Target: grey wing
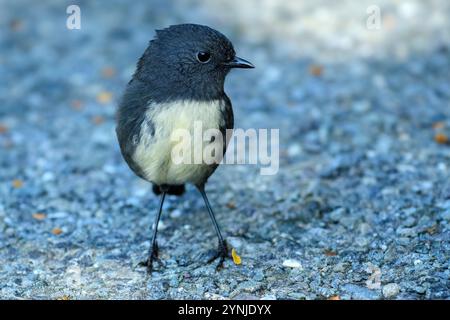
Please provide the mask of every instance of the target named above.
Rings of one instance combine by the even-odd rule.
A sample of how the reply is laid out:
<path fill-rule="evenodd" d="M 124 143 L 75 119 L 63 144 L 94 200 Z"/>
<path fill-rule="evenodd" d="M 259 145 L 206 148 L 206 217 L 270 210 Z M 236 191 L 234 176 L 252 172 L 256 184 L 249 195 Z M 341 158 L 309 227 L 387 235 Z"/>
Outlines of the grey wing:
<path fill-rule="evenodd" d="M 154 136 L 154 128 L 153 123 L 146 119 L 145 114 L 149 104 L 150 98 L 148 94 L 150 91 L 148 87 L 138 80 L 134 79 L 128 85 L 125 93 L 119 105 L 117 112 L 117 120 L 116 133 L 119 143 L 121 152 L 123 157 L 130 168 L 135 174 L 144 179 L 145 179 L 142 169 L 139 166 L 133 159 L 133 155 L 141 137 L 141 130 L 143 122 L 147 120 L 147 127 L 150 128 L 150 135 Z"/>
<path fill-rule="evenodd" d="M 224 144 L 223 145 L 223 156 L 225 155 L 228 143 L 228 138 L 232 137 L 227 137 L 227 129 L 231 131 L 234 127 L 234 118 L 231 101 L 226 95 L 224 95 L 221 102 L 221 106 L 220 110 L 221 110 L 223 120 L 220 125 L 219 129 L 222 135 Z M 213 174 L 219 165 L 219 164 L 216 163 L 209 165 L 209 171 L 206 175 L 204 183 L 206 183 L 207 179 Z"/>
<path fill-rule="evenodd" d="M 234 118 L 232 106 L 231 102 L 227 95 L 225 94 L 222 101 L 223 105 L 221 109 L 222 113 L 222 116 L 224 120 L 220 127 L 220 130 L 222 133 L 224 144 L 223 151 L 223 155 L 226 155 L 225 154 L 229 140 L 232 136 L 227 137 L 227 129 L 232 130 L 234 127 Z"/>

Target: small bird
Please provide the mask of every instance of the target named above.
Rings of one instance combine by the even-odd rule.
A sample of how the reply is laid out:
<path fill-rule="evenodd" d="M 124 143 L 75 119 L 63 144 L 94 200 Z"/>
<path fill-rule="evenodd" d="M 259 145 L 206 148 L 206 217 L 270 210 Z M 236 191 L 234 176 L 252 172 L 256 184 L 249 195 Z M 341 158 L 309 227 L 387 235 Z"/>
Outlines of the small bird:
<path fill-rule="evenodd" d="M 193 132 L 195 122 L 201 122 L 202 130 L 211 129 L 220 130 L 224 142 L 221 157 L 225 154 L 228 141 L 225 136 L 227 129 L 233 129 L 234 120 L 231 101 L 224 91 L 224 82 L 226 76 L 232 68 L 255 68 L 250 62 L 236 56 L 232 43 L 221 33 L 209 27 L 195 24 L 180 24 L 156 31 L 156 37 L 151 41 L 137 64 L 136 70 L 128 84 L 118 107 L 116 132 L 122 155 L 129 167 L 136 175 L 153 184 L 153 192 L 160 196 L 159 206 L 155 219 L 148 258 L 143 264 L 151 274 L 154 260 L 158 260 L 157 229 L 166 195 L 180 195 L 184 193 L 186 184 L 194 184 L 202 196 L 219 241 L 217 253 L 209 262 L 220 259 L 217 267 L 220 268 L 228 254 L 226 245 L 205 191 L 205 184 L 218 166 L 218 162 L 182 163 L 174 162 L 171 156 L 174 141 L 170 138 L 175 130 L 182 129 Z M 209 143 L 215 143 L 215 139 L 211 139 Z"/>

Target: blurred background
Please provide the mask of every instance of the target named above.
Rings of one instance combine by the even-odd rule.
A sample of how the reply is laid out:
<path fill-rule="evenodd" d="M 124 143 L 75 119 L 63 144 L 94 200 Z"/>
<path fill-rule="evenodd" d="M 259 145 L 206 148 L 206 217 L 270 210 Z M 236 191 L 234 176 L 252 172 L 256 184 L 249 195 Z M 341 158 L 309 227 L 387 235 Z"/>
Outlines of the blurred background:
<path fill-rule="evenodd" d="M 131 298 L 140 299 L 181 298 L 212 299 L 219 298 L 360 299 L 403 298 L 414 299 L 449 298 L 450 221 L 450 2 L 445 0 L 367 1 L 184 0 L 170 1 L 0 1 L 0 298 Z M 234 104 L 236 128 L 280 128 L 280 172 L 274 176 L 260 176 L 258 166 L 221 166 L 208 185 L 211 200 L 229 244 L 241 255 L 243 265 L 235 266 L 231 260 L 219 275 L 206 263 L 208 250 L 216 247 L 215 238 L 200 197 L 192 189 L 182 198 L 167 201 L 159 234 L 161 254 L 167 266 L 149 280 L 137 263 L 145 257 L 156 201 L 149 184 L 133 176 L 120 156 L 114 131 L 114 115 L 116 105 L 155 29 L 185 22 L 207 24 L 231 38 L 238 55 L 252 61 L 257 68 L 248 72 L 234 72 L 227 78 L 226 89 Z M 67 7 L 74 4 L 81 8 L 81 30 L 66 29 Z M 373 14 L 380 11 L 379 28 L 372 28 Z"/>

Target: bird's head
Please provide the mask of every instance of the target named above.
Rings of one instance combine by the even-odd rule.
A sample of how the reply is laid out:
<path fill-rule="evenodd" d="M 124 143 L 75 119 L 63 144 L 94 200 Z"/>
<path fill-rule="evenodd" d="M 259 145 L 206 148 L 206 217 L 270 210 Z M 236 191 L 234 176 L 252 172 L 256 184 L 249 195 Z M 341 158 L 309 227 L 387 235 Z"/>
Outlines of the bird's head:
<path fill-rule="evenodd" d="M 221 33 L 209 27 L 195 24 L 181 24 L 157 31 L 157 36 L 151 42 L 138 64 L 135 76 L 141 80 L 147 82 L 152 86 L 156 86 L 159 90 L 172 98 L 183 98 L 206 99 L 215 98 L 223 94 L 223 90 L 225 77 L 232 68 L 255 68 L 251 63 L 236 56 L 232 43 Z"/>

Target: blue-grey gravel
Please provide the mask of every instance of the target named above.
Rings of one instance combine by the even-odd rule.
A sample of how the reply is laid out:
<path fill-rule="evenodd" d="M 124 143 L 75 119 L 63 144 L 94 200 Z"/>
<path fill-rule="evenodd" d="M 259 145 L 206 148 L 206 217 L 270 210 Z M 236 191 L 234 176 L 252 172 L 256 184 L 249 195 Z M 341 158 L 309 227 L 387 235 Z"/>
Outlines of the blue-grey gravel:
<path fill-rule="evenodd" d="M 117 0 L 106 6 L 100 2 L 81 2 L 81 30 L 65 29 L 65 5 L 57 1 L 34 4 L 24 0 L 3 2 L 0 12 L 0 279 L 0 299 L 181 299 L 274 299 L 450 299 L 450 253 L 450 147 L 442 137 L 450 137 L 450 20 L 450 3 L 446 0 L 395 2 L 384 0 L 378 2 L 383 19 L 380 30 L 371 30 L 366 27 L 367 9 L 373 1 L 306 2 L 254 1 L 239 2 L 240 12 L 231 11 L 234 1 L 136 1 L 131 4 Z M 274 176 L 260 176 L 258 166 L 221 166 L 209 182 L 209 196 L 225 234 L 243 261 L 239 266 L 228 260 L 225 269 L 216 274 L 215 265 L 204 265 L 215 236 L 212 230 L 196 232 L 209 222 L 202 203 L 191 187 L 182 198 L 165 202 L 159 243 L 166 268 L 148 278 L 137 265 L 148 248 L 148 227 L 153 221 L 148 209 L 157 205 L 147 184 L 132 175 L 122 161 L 114 136 L 114 112 L 119 96 L 154 29 L 186 21 L 208 25 L 227 33 L 243 56 L 251 56 L 255 66 L 269 65 L 246 74 L 232 75 L 226 89 L 235 106 L 236 128 L 280 128 L 280 171 Z"/>

